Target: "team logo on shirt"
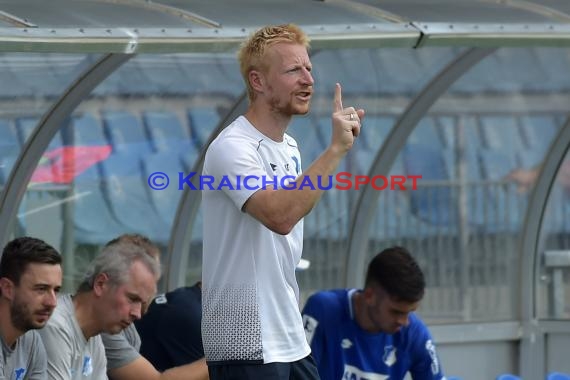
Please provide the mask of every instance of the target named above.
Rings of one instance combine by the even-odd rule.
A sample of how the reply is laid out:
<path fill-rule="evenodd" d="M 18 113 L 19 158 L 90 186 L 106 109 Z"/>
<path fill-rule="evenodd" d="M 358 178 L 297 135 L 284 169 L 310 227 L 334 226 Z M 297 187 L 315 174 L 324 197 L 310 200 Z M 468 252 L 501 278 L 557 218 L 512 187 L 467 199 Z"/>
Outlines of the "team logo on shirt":
<path fill-rule="evenodd" d="M 277 165 L 272 163 L 270 163 L 271 169 L 274 171 L 276 171 L 277 167 Z"/>
<path fill-rule="evenodd" d="M 24 368 L 19 368 L 14 370 L 15 378 L 15 380 L 21 380 L 23 379 L 26 372 L 26 369 Z"/>
<path fill-rule="evenodd" d="M 84 356 L 82 370 L 82 375 L 84 376 L 88 376 L 92 374 L 93 370 L 92 362 L 92 358 L 89 356 Z"/>
<path fill-rule="evenodd" d="M 157 295 L 154 300 L 154 303 L 157 304 L 166 304 L 167 302 L 167 298 L 165 294 L 163 293 L 158 295 Z"/>
<path fill-rule="evenodd" d="M 353 344 L 348 338 L 344 338 L 341 342 L 341 347 L 344 349 L 348 349 L 352 347 L 353 345 Z"/>
<path fill-rule="evenodd" d="M 395 364 L 397 359 L 396 356 L 396 349 L 391 345 L 389 345 L 384 347 L 384 349 L 383 362 L 389 367 Z"/>
<path fill-rule="evenodd" d="M 311 344 L 315 331 L 319 323 L 316 319 L 308 315 L 303 315 L 303 321 L 306 337 L 307 340 L 309 344 Z"/>

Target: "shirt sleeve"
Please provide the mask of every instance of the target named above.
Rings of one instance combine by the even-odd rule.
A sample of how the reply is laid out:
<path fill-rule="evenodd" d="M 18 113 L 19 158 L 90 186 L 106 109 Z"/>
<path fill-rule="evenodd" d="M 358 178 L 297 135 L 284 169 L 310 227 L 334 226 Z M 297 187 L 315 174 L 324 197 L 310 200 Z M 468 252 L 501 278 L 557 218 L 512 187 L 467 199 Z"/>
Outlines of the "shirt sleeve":
<path fill-rule="evenodd" d="M 130 344 L 126 337 L 124 332 L 113 334 L 102 333 L 101 336 L 105 349 L 105 355 L 107 359 L 107 370 L 111 370 L 120 368 L 134 361 L 140 357 L 140 353 Z"/>
<path fill-rule="evenodd" d="M 237 208 L 241 210 L 246 201 L 256 192 L 261 189 L 262 181 L 267 175 L 260 157 L 251 142 L 243 141 L 236 137 L 230 136 L 211 145 L 206 155 L 204 166 L 203 177 L 213 180 L 212 188 L 216 189 L 219 188 L 233 201 Z M 202 185 L 203 190 L 209 190 L 209 185 Z"/>
<path fill-rule="evenodd" d="M 313 295 L 308 299 L 302 312 L 303 323 L 307 340 L 311 347 L 312 355 L 316 362 L 320 372 L 327 358 L 326 349 L 327 344 L 326 340 L 327 338 L 324 314 L 325 314 L 325 308 L 323 302 L 317 295 Z"/>
<path fill-rule="evenodd" d="M 73 344 L 74 338 L 69 330 L 58 324 L 55 324 L 50 320 L 46 326 L 39 330 L 45 349 L 48 363 L 47 368 L 47 375 L 50 380 L 72 380 L 73 352 Z"/>
<path fill-rule="evenodd" d="M 410 371 L 413 380 L 440 380 L 444 379 L 443 370 L 437 354 L 435 344 L 427 327 L 418 319 L 416 319 L 417 326 L 414 330 L 416 331 L 411 338 L 413 341 L 413 348 L 412 361 Z"/>

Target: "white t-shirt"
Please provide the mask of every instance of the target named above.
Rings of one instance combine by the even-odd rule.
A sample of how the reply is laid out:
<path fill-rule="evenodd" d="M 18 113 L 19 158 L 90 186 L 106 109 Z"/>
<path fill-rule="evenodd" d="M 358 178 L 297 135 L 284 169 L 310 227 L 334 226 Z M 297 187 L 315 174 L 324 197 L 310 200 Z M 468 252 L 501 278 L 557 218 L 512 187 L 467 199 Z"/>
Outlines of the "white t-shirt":
<path fill-rule="evenodd" d="M 58 303 L 53 314 L 44 328 L 38 330 L 42 338 L 48 357 L 48 379 L 53 380 L 106 380 L 107 365 L 103 343 L 99 334 L 86 340 L 75 316 L 75 310 L 71 296 L 66 294 L 58 297 Z"/>
<path fill-rule="evenodd" d="M 311 352 L 306 340 L 298 304 L 299 293 L 294 270 L 301 258 L 303 239 L 303 223 L 302 219 L 287 236 L 274 233 L 253 217 L 241 210 L 244 204 L 266 181 L 270 187 L 274 177 L 279 187 L 289 179 L 295 179 L 301 172 L 301 158 L 295 140 L 286 134 L 283 142 L 275 142 L 262 134 L 250 124 L 246 117 L 240 116 L 215 139 L 207 150 L 202 177 L 204 224 L 204 240 L 202 273 L 203 289 L 203 309 L 202 332 L 205 355 L 208 363 L 251 362 L 263 363 L 280 362 L 291 362 L 301 359 Z M 213 191 L 204 183 L 213 180 Z"/>

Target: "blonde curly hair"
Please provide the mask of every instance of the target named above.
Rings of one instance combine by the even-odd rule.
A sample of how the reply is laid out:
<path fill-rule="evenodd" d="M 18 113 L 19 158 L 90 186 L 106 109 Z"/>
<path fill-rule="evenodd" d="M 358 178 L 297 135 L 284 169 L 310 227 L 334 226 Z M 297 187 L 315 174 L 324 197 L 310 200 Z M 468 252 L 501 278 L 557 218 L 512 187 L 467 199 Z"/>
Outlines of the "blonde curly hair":
<path fill-rule="evenodd" d="M 267 70 L 264 62 L 264 58 L 267 48 L 275 44 L 284 42 L 289 43 L 299 44 L 309 48 L 309 38 L 301 28 L 294 24 L 283 24 L 279 25 L 266 26 L 258 30 L 242 43 L 238 56 L 238 60 L 240 64 L 240 70 L 246 85 L 249 99 L 252 102 L 255 98 L 255 94 L 249 82 L 248 76 L 250 71 L 255 70 Z"/>

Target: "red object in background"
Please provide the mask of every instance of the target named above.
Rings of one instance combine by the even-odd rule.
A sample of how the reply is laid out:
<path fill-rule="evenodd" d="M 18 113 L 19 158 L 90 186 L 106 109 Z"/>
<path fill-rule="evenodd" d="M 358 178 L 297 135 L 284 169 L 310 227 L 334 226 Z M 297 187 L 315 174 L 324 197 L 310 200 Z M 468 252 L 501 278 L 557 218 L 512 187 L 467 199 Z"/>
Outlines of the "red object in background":
<path fill-rule="evenodd" d="M 99 146 L 66 146 L 54 149 L 45 153 L 32 176 L 31 183 L 48 183 L 67 184 L 71 183 L 73 179 L 95 164 L 108 158 L 112 150 L 111 145 L 103 145 Z"/>

